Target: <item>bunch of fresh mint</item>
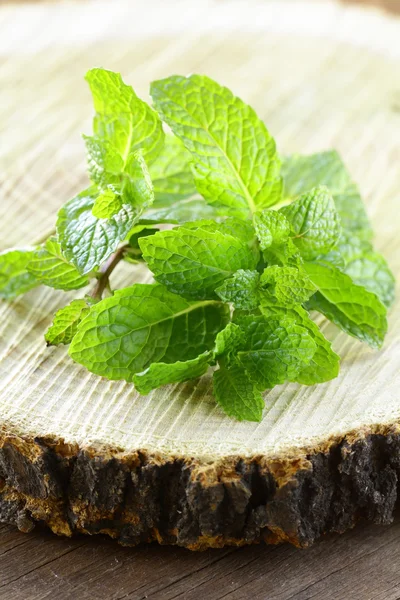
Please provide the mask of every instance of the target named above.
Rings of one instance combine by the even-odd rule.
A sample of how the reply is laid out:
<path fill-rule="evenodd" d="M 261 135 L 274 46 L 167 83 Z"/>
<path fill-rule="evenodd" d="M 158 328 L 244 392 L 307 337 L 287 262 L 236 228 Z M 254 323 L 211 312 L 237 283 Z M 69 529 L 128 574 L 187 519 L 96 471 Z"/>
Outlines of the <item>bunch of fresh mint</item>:
<path fill-rule="evenodd" d="M 214 389 L 216 400 L 228 415 L 241 419 L 260 421 L 264 404 L 261 392 L 288 381 L 310 385 L 327 381 L 338 375 L 339 358 L 308 313 L 317 310 L 349 334 L 379 349 L 387 330 L 386 312 L 394 297 L 394 279 L 383 257 L 374 251 L 371 242 L 372 232 L 358 191 L 336 151 L 279 159 L 273 139 L 255 111 L 230 92 L 205 76 L 173 76 L 151 84 L 154 109 L 137 97 L 132 88 L 124 84 L 119 74 L 95 68 L 86 75 L 95 102 L 94 135 L 85 137 L 91 186 L 64 205 L 58 213 L 56 233 L 38 247 L 7 250 L 0 255 L 0 296 L 8 300 L 41 284 L 64 290 L 77 290 L 94 282 L 90 293 L 59 310 L 45 336 L 48 344 L 70 344 L 69 355 L 94 373 L 111 379 L 131 381 L 142 395 L 162 385 L 197 378 L 214 365 Z M 108 278 L 121 259 L 135 263 L 144 261 L 154 276 L 155 284 L 137 284 L 111 292 Z M 162 121 L 168 125 L 174 135 L 164 133 Z M 161 224 L 179 224 L 174 228 Z"/>

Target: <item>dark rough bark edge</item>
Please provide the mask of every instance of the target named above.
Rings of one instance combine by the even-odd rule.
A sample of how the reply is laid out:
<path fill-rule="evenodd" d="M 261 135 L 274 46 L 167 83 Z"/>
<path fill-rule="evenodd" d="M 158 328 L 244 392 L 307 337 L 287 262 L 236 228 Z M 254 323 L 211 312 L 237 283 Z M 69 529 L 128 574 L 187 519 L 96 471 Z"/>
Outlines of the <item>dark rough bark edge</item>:
<path fill-rule="evenodd" d="M 264 541 L 268 543 L 287 541 L 298 546 L 307 546 L 326 532 L 344 532 L 362 518 L 381 524 L 391 523 L 398 495 L 400 468 L 400 433 L 397 425 L 393 424 L 350 433 L 340 438 L 333 438 L 314 448 L 278 457 L 255 456 L 248 458 L 229 456 L 218 460 L 151 454 L 141 450 L 128 454 L 116 448 L 81 448 L 50 436 L 34 438 L 0 430 L 0 522 L 15 524 L 23 531 L 30 531 L 36 522 L 41 522 L 60 535 L 106 533 L 125 545 L 154 541 L 165 544 L 174 544 L 196 550 L 227 545 L 241 545 Z"/>

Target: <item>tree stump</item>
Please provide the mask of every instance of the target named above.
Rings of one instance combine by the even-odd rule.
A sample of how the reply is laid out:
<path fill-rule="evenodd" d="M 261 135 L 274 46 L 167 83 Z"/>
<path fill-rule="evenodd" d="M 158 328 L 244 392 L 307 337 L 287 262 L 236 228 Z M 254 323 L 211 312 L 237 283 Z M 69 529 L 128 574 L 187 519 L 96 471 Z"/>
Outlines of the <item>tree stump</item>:
<path fill-rule="evenodd" d="M 323 321 L 323 329 L 343 359 L 338 379 L 312 388 L 289 383 L 265 394 L 266 406 L 262 423 L 237 422 L 223 415 L 211 396 L 211 377 L 158 390 L 143 398 L 137 394 L 131 384 L 106 381 L 71 362 L 64 347 L 46 348 L 43 336 L 56 310 L 71 298 L 44 287 L 0 308 L 0 521 L 14 523 L 25 532 L 41 521 L 59 535 L 106 533 L 127 545 L 151 540 L 196 549 L 253 543 L 289 541 L 305 547 L 327 531 L 343 531 L 363 517 L 378 523 L 390 523 L 396 503 L 400 468 L 400 302 L 389 313 L 389 334 L 382 351 L 373 351 Z M 376 244 L 400 278 L 399 206 L 400 110 L 400 21 L 377 12 L 345 7 L 332 3 L 266 1 L 185 2 L 153 0 L 133 6 L 115 1 L 103 12 L 92 3 L 5 6 L 0 14 L 3 62 L 0 73 L 4 130 L 0 152 L 2 185 L 0 247 L 30 243 L 52 225 L 57 207 L 86 185 L 84 148 L 78 132 L 89 131 L 92 106 L 83 78 L 86 69 L 100 65 L 120 72 L 144 98 L 150 81 L 173 73 L 202 72 L 224 83 L 256 108 L 278 141 L 279 151 L 308 153 L 334 147 L 340 151 L 361 188 L 376 231 Z M 144 272 L 131 266 L 114 276 L 115 286 L 144 280 Z"/>

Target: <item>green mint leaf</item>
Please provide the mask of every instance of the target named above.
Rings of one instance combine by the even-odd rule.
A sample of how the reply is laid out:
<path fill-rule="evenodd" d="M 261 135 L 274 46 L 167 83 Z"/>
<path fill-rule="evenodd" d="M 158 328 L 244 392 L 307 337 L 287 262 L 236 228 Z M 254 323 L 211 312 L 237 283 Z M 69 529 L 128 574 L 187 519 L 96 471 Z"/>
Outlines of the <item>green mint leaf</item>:
<path fill-rule="evenodd" d="M 353 237 L 346 238 L 342 238 L 341 242 L 338 247 L 345 262 L 343 269 L 346 274 L 348 274 L 355 283 L 364 287 L 371 292 L 375 293 L 386 307 L 390 307 L 393 303 L 395 298 L 395 279 L 386 261 L 383 256 L 373 250 L 371 244 Z"/>
<path fill-rule="evenodd" d="M 124 168 L 124 161 L 121 155 L 112 145 L 110 141 L 96 136 L 83 136 L 85 142 L 87 155 L 88 169 L 91 181 L 96 184 L 101 188 L 105 187 L 109 184 L 118 184 L 120 175 Z"/>
<path fill-rule="evenodd" d="M 160 285 L 136 284 L 131 287 L 116 291 L 112 297 L 103 300 L 92 306 L 88 315 L 78 326 L 78 330 L 70 346 L 69 353 L 74 360 L 84 365 L 88 370 L 111 379 L 123 379 L 132 382 L 135 374 L 144 372 L 153 363 L 165 363 L 169 364 L 196 359 L 202 353 L 213 349 L 216 335 L 229 322 L 229 310 L 227 306 L 215 301 L 197 302 L 190 302 L 170 292 Z"/>
<path fill-rule="evenodd" d="M 177 224 L 206 219 L 214 219 L 218 217 L 213 207 L 209 205 L 203 199 L 195 198 L 183 199 L 163 208 L 151 208 L 144 213 L 140 221 L 144 223 L 152 223 L 157 224 L 166 223 Z"/>
<path fill-rule="evenodd" d="M 149 164 L 159 155 L 164 143 L 164 134 L 159 117 L 153 109 L 136 95 L 131 86 L 126 85 L 122 80 L 121 75 L 104 69 L 95 68 L 89 71 L 86 76 L 93 97 L 96 114 L 94 118 L 93 127 L 96 139 L 105 140 L 112 149 L 112 156 L 119 154 L 124 165 L 131 153 L 141 149 L 144 157 Z M 105 167 L 110 155 L 106 153 L 103 163 Z M 91 158 L 88 165 L 91 169 Z"/>
<path fill-rule="evenodd" d="M 143 157 L 143 153 L 140 150 L 130 153 L 123 166 L 124 170 L 115 177 L 108 174 L 99 188 L 99 194 L 96 199 L 92 211 L 93 215 L 99 218 L 109 218 L 115 215 L 120 211 L 124 204 L 132 206 L 136 210 L 140 209 L 142 211 L 152 205 L 154 201 L 154 191 L 147 165 Z"/>
<path fill-rule="evenodd" d="M 154 189 L 146 162 L 141 151 L 131 152 L 128 158 L 125 166 L 125 170 L 120 192 L 124 202 L 141 209 L 149 208 L 154 203 Z"/>
<path fill-rule="evenodd" d="M 137 218 L 139 218 L 144 210 L 152 205 L 154 198 L 154 192 L 147 168 L 144 158 L 138 153 L 129 157 L 128 170 L 121 177 L 121 184 L 116 187 L 111 185 L 103 191 L 99 190 L 99 194 L 96 198 L 92 210 L 92 214 L 98 218 L 110 218 L 118 214 L 124 206 L 131 207 L 137 212 Z"/>
<path fill-rule="evenodd" d="M 242 220 L 235 218 L 228 218 L 220 223 L 213 221 L 203 221 L 199 224 L 208 229 L 222 232 L 223 233 L 228 234 L 248 244 L 258 261 L 259 256 L 259 252 L 256 240 L 254 228 L 250 220 Z"/>
<path fill-rule="evenodd" d="M 164 285 L 171 291 L 189 298 L 204 299 L 215 297 L 215 289 L 227 278 L 240 269 L 254 269 L 258 261 L 258 251 L 250 247 L 249 242 L 224 232 L 224 228 L 232 229 L 232 225 L 221 225 L 211 222 L 200 222 L 170 230 L 162 231 L 148 238 L 140 238 L 139 243 L 145 261 L 150 269 L 154 274 L 156 280 Z M 242 235 L 246 235 L 247 228 L 243 227 Z"/>
<path fill-rule="evenodd" d="M 28 271 L 27 267 L 35 252 L 35 248 L 13 248 L 0 252 L 0 298 L 10 300 L 24 293 L 37 286 L 41 283 Z"/>
<path fill-rule="evenodd" d="M 332 265 L 312 262 L 303 264 L 305 269 L 312 280 L 319 290 L 310 300 L 308 304 L 309 308 L 320 312 L 348 334 L 365 342 L 374 348 L 378 348 L 382 345 L 387 329 L 386 308 L 375 294 L 354 283 L 350 277 Z"/>
<path fill-rule="evenodd" d="M 259 303 L 264 304 L 277 304 L 281 306 L 292 306 L 306 302 L 317 290 L 316 287 L 303 269 L 299 269 L 295 267 L 274 265 L 266 268 L 263 272 L 260 279 L 260 294 Z"/>
<path fill-rule="evenodd" d="M 284 183 L 284 197 L 293 199 L 298 196 L 317 186 L 324 185 L 328 188 L 333 197 L 340 219 L 343 228 L 363 239 L 371 239 L 372 231 L 366 211 L 358 189 L 337 152 L 332 150 L 307 156 L 295 155 L 285 158 L 282 165 L 282 172 Z"/>
<path fill-rule="evenodd" d="M 224 356 L 229 360 L 232 354 L 236 352 L 244 343 L 245 340 L 244 333 L 236 323 L 229 322 L 223 330 L 220 331 L 216 337 L 215 343 L 214 354 L 217 357 Z"/>
<path fill-rule="evenodd" d="M 106 260 L 117 248 L 120 242 L 126 238 L 141 214 L 142 208 L 135 209 L 130 205 L 123 205 L 120 211 L 110 219 L 99 219 L 92 214 L 92 210 L 99 192 L 96 187 L 91 187 L 66 203 L 59 211 L 57 222 L 57 232 L 63 254 L 67 260 L 75 266 L 80 273 L 84 275 L 94 270 Z"/>
<path fill-rule="evenodd" d="M 150 167 L 150 173 L 153 183 L 155 195 L 155 199 L 154 208 L 161 208 L 170 207 L 178 201 L 192 197 L 197 193 L 190 165 L 192 160 L 190 154 L 179 139 L 172 135 L 166 135 L 164 147 L 161 153 Z"/>
<path fill-rule="evenodd" d="M 121 196 L 113 191 L 109 188 L 99 194 L 95 200 L 93 205 L 92 212 L 93 216 L 98 218 L 107 219 L 115 215 L 121 210 L 123 205 Z"/>
<path fill-rule="evenodd" d="M 317 257 L 314 261 L 323 264 L 325 263 L 333 265 L 341 270 L 343 270 L 345 266 L 345 262 L 343 257 L 340 251 L 340 247 L 339 245 L 332 250 L 326 254 Z"/>
<path fill-rule="evenodd" d="M 265 250 L 263 252 L 263 257 L 265 262 L 270 265 L 286 266 L 286 265 L 299 267 L 304 262 L 301 258 L 297 247 L 291 239 L 288 239 L 286 243 L 280 244 L 274 244 Z"/>
<path fill-rule="evenodd" d="M 301 384 L 308 385 L 312 385 L 325 382 L 335 378 L 339 374 L 340 358 L 332 349 L 331 344 L 327 338 L 322 333 L 317 325 L 309 316 L 308 312 L 300 306 L 289 308 L 285 308 L 269 306 L 259 308 L 265 316 L 270 318 L 277 317 L 281 318 L 286 317 L 294 319 L 297 324 L 305 328 L 316 344 L 316 350 L 309 364 L 300 370 L 293 380 Z"/>
<path fill-rule="evenodd" d="M 258 422 L 261 420 L 264 403 L 260 392 L 252 382 L 248 376 L 244 368 L 236 364 L 231 366 L 221 365 L 219 370 L 215 371 L 213 377 L 214 394 L 218 403 L 222 408 L 226 414 L 239 420 L 240 421 L 245 420 Z"/>
<path fill-rule="evenodd" d="M 261 249 L 265 250 L 273 245 L 277 245 L 279 246 L 286 243 L 290 234 L 290 224 L 282 212 L 271 210 L 266 210 L 255 214 L 253 218 L 254 226 L 258 240 L 259 240 Z"/>
<path fill-rule="evenodd" d="M 153 363 L 144 371 L 133 376 L 133 382 L 137 391 L 141 394 L 145 395 L 154 389 L 164 385 L 182 382 L 200 377 L 208 370 L 209 364 L 212 359 L 212 352 L 205 352 L 193 359 L 185 361 L 178 361 L 174 363 L 165 363 L 159 362 Z"/>
<path fill-rule="evenodd" d="M 232 277 L 225 280 L 222 285 L 215 289 L 215 291 L 220 298 L 225 302 L 232 303 L 236 308 L 246 310 L 253 310 L 257 308 L 259 303 L 259 298 L 258 289 L 260 277 L 259 273 L 256 271 L 244 270 L 238 270 Z"/>
<path fill-rule="evenodd" d="M 132 230 L 129 235 L 129 244 L 132 248 L 137 250 L 141 253 L 139 246 L 139 239 L 143 237 L 147 237 L 156 234 L 159 230 L 159 228 L 156 228 L 149 225 L 136 225 Z"/>
<path fill-rule="evenodd" d="M 84 299 L 76 299 L 66 306 L 57 311 L 54 316 L 52 325 L 50 326 L 45 335 L 45 339 L 48 345 L 70 344 L 77 331 L 78 325 L 81 321 L 89 312 L 89 307 L 87 303 Z"/>
<path fill-rule="evenodd" d="M 272 265 L 276 264 L 281 266 L 288 265 L 299 266 L 302 262 L 298 248 L 290 237 L 291 231 L 291 226 L 289 221 L 281 211 L 269 210 L 265 210 L 254 214 L 253 219 L 254 227 L 259 243 L 260 247 L 263 251 L 263 257 L 266 264 Z"/>
<path fill-rule="evenodd" d="M 337 244 L 341 230 L 340 225 L 340 219 L 331 195 L 326 187 L 320 186 L 302 195 L 291 204 L 280 209 L 290 223 L 293 236 L 293 241 L 298 248 L 303 258 L 310 261 L 319 255 L 327 253 Z"/>
<path fill-rule="evenodd" d="M 27 266 L 28 271 L 39 281 L 43 284 L 56 289 L 69 290 L 80 289 L 88 284 L 88 278 L 81 275 L 73 264 L 69 263 L 67 259 L 63 256 L 59 242 L 55 237 L 50 237 L 42 247 L 36 250 Z"/>
<path fill-rule="evenodd" d="M 294 320 L 286 318 L 278 318 L 272 319 L 259 315 L 242 316 L 238 323 L 245 335 L 245 346 L 237 353 L 237 359 L 246 370 L 253 382 L 261 389 L 269 389 L 288 380 L 294 380 L 303 368 L 309 364 L 316 350 L 316 345 L 313 339 L 304 327 L 298 326 Z"/>
<path fill-rule="evenodd" d="M 257 209 L 270 206 L 279 201 L 281 196 L 280 162 L 276 152 L 275 142 L 262 122 L 251 108 L 225 88 L 205 76 L 193 75 L 189 77 L 174 76 L 155 82 L 151 85 L 151 94 L 156 108 L 163 119 L 191 153 L 193 160 L 193 173 L 196 186 L 201 195 L 210 203 L 215 205 L 222 213 L 245 218 Z"/>
<path fill-rule="evenodd" d="M 143 237 L 147 237 L 153 235 L 159 231 L 159 228 L 153 227 L 150 225 L 136 225 L 129 234 L 128 238 L 128 242 L 129 246 L 127 246 L 123 257 L 125 261 L 130 262 L 134 264 L 143 259 L 141 250 L 139 246 L 139 239 Z"/>

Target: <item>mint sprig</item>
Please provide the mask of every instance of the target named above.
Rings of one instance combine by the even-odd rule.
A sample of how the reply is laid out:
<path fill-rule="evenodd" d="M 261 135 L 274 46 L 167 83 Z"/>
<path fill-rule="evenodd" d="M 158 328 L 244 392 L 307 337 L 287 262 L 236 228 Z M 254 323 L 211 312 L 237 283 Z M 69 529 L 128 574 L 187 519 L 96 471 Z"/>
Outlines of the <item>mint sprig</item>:
<path fill-rule="evenodd" d="M 42 284 L 68 291 L 90 286 L 85 296 L 75 298 L 57 312 L 45 336 L 48 345 L 70 344 L 69 356 L 92 372 L 107 378 L 131 382 L 144 395 L 161 386 L 195 379 L 213 368 L 213 387 L 217 404 L 229 415 L 240 420 L 261 420 L 264 404 L 262 392 L 285 382 L 312 385 L 331 380 L 339 374 L 339 358 L 308 311 L 317 310 L 348 334 L 379 349 L 387 332 L 387 309 L 394 300 L 394 278 L 384 258 L 372 248 L 372 231 L 359 191 L 335 150 L 309 156 L 279 157 L 273 137 L 251 107 L 205 75 L 173 76 L 151 84 L 154 109 L 137 96 L 118 73 L 94 68 L 86 75 L 96 110 L 92 135 L 85 137 L 90 187 L 67 202 L 59 211 L 55 235 L 32 247 L 10 249 L 0 253 L 0 297 L 8 301 Z M 123 259 L 133 271 L 137 262 L 147 265 L 156 282 L 112 290 L 110 277 Z M 169 126 L 173 134 L 165 134 L 162 121 Z"/>

